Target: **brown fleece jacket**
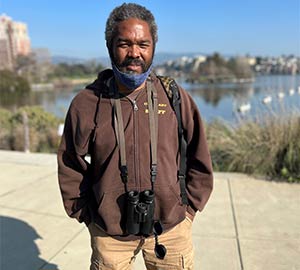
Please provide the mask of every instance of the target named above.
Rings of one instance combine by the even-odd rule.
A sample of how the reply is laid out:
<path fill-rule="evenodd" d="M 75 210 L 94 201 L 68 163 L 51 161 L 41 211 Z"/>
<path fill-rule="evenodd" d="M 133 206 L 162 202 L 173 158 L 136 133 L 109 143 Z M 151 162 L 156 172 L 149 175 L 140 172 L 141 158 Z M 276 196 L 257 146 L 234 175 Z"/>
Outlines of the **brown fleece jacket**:
<path fill-rule="evenodd" d="M 64 132 L 58 152 L 58 175 L 61 192 L 65 208 L 68 215 L 88 224 L 92 221 L 101 227 L 104 231 L 113 236 L 125 236 L 126 203 L 125 198 L 125 187 L 120 176 L 120 155 L 118 147 L 110 97 L 108 91 L 107 80 L 113 76 L 112 70 L 105 70 L 99 74 L 98 79 L 85 89 L 79 92 L 72 102 L 66 117 Z M 178 164 L 178 148 L 177 119 L 159 79 L 151 73 L 151 79 L 158 92 L 158 132 L 157 177 L 154 185 L 155 195 L 155 207 L 154 220 L 160 220 L 166 230 L 173 227 L 184 219 L 186 211 L 193 215 L 204 208 L 213 188 L 213 178 L 211 160 L 205 136 L 203 123 L 196 105 L 188 93 L 180 87 L 182 122 L 187 143 L 187 159 L 186 188 L 189 202 L 188 206 L 182 204 L 180 194 L 180 186 L 177 178 Z M 126 154 L 128 170 L 128 190 L 142 191 L 151 188 L 150 175 L 151 158 L 150 147 L 150 133 L 146 90 L 142 89 L 136 100 L 136 107 L 128 97 L 122 97 L 121 101 L 126 145 Z M 91 157 L 90 163 L 84 159 L 88 153 Z M 100 100 L 99 96 L 100 92 L 102 96 Z"/>

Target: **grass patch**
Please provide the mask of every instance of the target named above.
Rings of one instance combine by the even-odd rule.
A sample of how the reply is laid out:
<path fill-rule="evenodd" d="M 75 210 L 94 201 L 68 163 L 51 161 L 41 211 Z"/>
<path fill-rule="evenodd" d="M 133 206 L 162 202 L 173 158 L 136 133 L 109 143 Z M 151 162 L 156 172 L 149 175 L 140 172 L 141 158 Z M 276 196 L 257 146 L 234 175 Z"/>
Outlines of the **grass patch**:
<path fill-rule="evenodd" d="M 300 117 L 296 113 L 288 115 L 270 115 L 263 118 L 241 123 L 237 127 L 223 122 L 217 121 L 207 125 L 207 137 L 212 157 L 214 169 L 218 171 L 239 172 L 257 175 L 262 175 L 274 180 L 283 180 L 291 182 L 300 182 Z"/>

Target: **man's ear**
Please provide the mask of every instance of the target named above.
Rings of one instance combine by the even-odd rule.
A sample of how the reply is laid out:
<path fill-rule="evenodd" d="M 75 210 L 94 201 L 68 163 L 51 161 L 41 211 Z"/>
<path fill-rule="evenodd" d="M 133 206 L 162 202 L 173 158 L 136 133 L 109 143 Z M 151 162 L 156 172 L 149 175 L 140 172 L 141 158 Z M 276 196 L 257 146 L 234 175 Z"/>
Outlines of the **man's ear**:
<path fill-rule="evenodd" d="M 112 45 L 107 43 L 106 41 L 106 46 L 111 60 L 113 60 L 113 54 L 112 49 Z"/>

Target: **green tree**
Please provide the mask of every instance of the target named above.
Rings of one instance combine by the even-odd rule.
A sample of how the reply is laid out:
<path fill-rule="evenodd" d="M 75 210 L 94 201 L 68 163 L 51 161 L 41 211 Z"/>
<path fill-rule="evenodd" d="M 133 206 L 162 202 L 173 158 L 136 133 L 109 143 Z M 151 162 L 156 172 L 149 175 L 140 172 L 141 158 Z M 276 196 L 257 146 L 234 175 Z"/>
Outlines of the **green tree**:
<path fill-rule="evenodd" d="M 56 65 L 53 71 L 52 77 L 57 78 L 64 78 L 68 77 L 70 78 L 79 77 L 83 77 L 93 75 L 95 75 L 104 68 L 101 64 L 97 64 L 95 61 L 91 61 L 84 64 L 74 64 L 60 63 Z"/>
<path fill-rule="evenodd" d="M 225 81 L 233 78 L 233 75 L 230 69 L 228 68 L 226 60 L 218 53 L 214 53 L 212 56 L 208 56 L 206 60 L 203 64 L 201 64 L 198 70 L 199 77 L 200 76 L 204 76 L 207 82 L 214 82 Z"/>
<path fill-rule="evenodd" d="M 240 57 L 235 57 L 237 58 L 232 58 L 229 60 L 227 65 L 230 70 L 232 71 L 236 78 L 249 78 L 253 77 L 253 73 L 249 64 L 248 63 L 246 58 Z"/>
<path fill-rule="evenodd" d="M 30 90 L 30 85 L 27 79 L 15 74 L 14 72 L 7 70 L 1 70 L 0 73 L 0 92 L 5 94 L 6 93 L 12 93 L 21 94 L 28 93 Z"/>

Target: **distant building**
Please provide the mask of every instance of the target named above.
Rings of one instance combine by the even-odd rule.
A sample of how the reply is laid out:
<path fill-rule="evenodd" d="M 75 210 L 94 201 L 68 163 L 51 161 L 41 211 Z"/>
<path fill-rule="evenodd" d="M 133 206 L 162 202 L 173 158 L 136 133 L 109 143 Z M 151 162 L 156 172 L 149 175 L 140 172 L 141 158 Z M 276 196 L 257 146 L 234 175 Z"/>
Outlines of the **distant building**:
<path fill-rule="evenodd" d="M 15 60 L 18 55 L 22 55 L 26 56 L 31 52 L 30 39 L 28 33 L 27 25 L 25 23 L 13 21 L 8 15 L 2 14 L 0 17 L 0 69 L 12 69 L 14 65 Z"/>

